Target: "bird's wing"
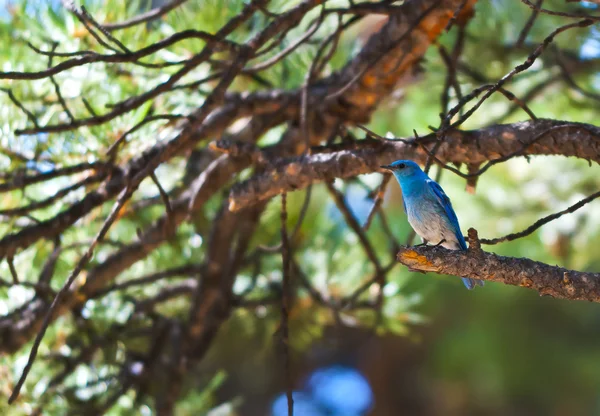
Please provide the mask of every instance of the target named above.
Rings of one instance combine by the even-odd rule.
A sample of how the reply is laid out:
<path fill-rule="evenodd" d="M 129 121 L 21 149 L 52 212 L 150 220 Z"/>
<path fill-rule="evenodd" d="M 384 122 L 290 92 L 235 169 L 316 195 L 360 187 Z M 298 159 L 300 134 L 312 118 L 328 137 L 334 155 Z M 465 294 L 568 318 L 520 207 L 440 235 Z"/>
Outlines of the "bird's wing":
<path fill-rule="evenodd" d="M 451 203 L 449 199 L 439 184 L 429 178 L 426 182 L 429 186 L 435 196 L 440 204 L 443 208 L 455 231 L 455 235 L 458 242 L 462 249 L 466 250 L 467 246 L 459 226 L 458 219 L 454 211 Z"/>
<path fill-rule="evenodd" d="M 408 212 L 406 208 L 406 202 L 404 196 L 402 198 L 403 206 L 405 213 L 408 214 Z"/>

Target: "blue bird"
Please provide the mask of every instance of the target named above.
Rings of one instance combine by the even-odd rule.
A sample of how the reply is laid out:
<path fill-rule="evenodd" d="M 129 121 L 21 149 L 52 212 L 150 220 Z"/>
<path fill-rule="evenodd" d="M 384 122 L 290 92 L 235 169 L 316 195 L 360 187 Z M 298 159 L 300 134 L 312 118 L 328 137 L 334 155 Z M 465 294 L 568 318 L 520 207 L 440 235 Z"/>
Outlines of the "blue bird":
<path fill-rule="evenodd" d="M 456 250 L 467 250 L 467 246 L 460 228 L 457 217 L 448 198 L 439 184 L 432 180 L 415 162 L 408 160 L 398 160 L 389 165 L 381 166 L 381 168 L 391 171 L 399 183 L 402 190 L 404 207 L 409 223 L 416 233 L 426 242 L 441 245 L 446 248 Z M 463 277 L 463 282 L 468 289 L 472 289 L 477 285 L 483 286 L 484 282 L 480 280 Z"/>

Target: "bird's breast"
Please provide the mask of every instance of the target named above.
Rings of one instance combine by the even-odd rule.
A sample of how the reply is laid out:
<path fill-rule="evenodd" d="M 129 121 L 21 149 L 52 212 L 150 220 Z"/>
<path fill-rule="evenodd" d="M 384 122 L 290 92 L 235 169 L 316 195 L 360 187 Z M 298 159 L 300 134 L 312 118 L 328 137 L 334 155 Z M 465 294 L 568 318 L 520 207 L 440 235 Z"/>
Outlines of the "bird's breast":
<path fill-rule="evenodd" d="M 443 240 L 447 241 L 441 245 L 447 248 L 454 249 L 458 247 L 455 232 L 450 225 L 444 213 L 440 213 L 435 207 L 429 207 L 423 204 L 407 204 L 407 214 L 409 223 L 416 233 L 422 238 L 433 244 L 436 244 Z"/>

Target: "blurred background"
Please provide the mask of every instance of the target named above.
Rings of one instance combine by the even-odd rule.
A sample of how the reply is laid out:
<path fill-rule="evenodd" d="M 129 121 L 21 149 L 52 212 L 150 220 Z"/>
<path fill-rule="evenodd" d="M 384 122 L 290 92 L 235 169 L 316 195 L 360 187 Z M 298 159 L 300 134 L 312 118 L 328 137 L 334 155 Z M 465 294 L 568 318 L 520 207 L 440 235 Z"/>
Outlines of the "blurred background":
<path fill-rule="evenodd" d="M 290 315 L 291 367 L 296 416 L 489 415 L 600 415 L 600 306 L 539 296 L 535 291 L 492 283 L 468 292 L 457 277 L 416 274 L 397 264 L 384 288 L 383 320 L 377 322 L 371 311 L 342 312 L 337 316 L 299 289 Z M 275 340 L 280 313 L 276 304 L 237 309 L 223 327 L 207 356 L 197 366 L 177 407 L 176 415 L 286 415 L 284 362 Z M 429 176 L 437 177 L 454 204 L 463 232 L 474 226 L 482 238 L 493 238 L 524 229 L 539 218 L 563 209 L 599 189 L 600 168 L 581 160 L 553 156 L 514 159 L 493 167 L 480 178 L 475 193 L 467 193 L 464 179 L 434 166 Z M 600 29 L 597 24 L 586 29 L 564 32 L 528 72 L 517 77 L 510 87 L 540 117 L 600 125 Z M 464 92 L 503 76 L 522 61 L 554 28 L 571 21 L 540 14 L 525 40 L 515 45 L 532 11 L 518 0 L 479 1 L 466 31 L 459 82 Z M 315 288 L 328 295 L 348 295 L 372 276 L 373 268 L 323 185 L 314 186 L 307 216 L 292 244 L 296 260 Z M 549 223 L 528 237 L 483 248 L 507 256 L 525 257 L 582 271 L 600 271 L 600 201 Z M 414 129 L 422 135 L 438 124 L 446 70 L 437 45 L 451 50 L 457 37 L 455 29 L 430 48 L 413 83 L 398 90 L 377 110 L 367 127 L 383 136 L 411 137 Z M 4 1 L 0 10 L 0 48 L 3 71 L 28 69 L 36 58 L 20 39 L 60 41 L 61 50 L 77 50 L 85 46 L 74 18 L 63 11 L 59 1 Z M 25 116 L 3 96 L 1 115 L 3 147 L 26 152 L 45 145 L 48 153 L 63 151 L 73 157 L 100 151 L 133 121 L 126 117 L 112 125 L 50 137 L 15 137 L 11 132 L 24 123 Z M 244 1 L 204 0 L 191 2 L 138 32 L 123 32 L 122 41 L 129 45 L 145 44 L 181 29 L 192 28 L 213 31 L 238 12 Z M 202 256 L 203 234 L 219 204 L 211 203 L 202 217 L 182 227 L 180 243 L 164 246 L 121 276 L 122 280 L 171 265 L 183 264 Z M 114 102 L 156 81 L 160 76 L 108 73 L 101 67 L 69 81 L 66 94 L 106 92 Z M 109 371 L 101 363 L 77 370 L 67 383 L 80 393 L 54 393 L 47 399 L 44 414 L 68 414 L 68 404 L 103 389 L 101 383 L 86 393 L 85 383 Z M 497 93 L 462 126 L 468 129 L 529 119 L 526 113 Z M 370 191 L 381 182 L 381 174 L 369 174 L 348 182 L 335 181 L 359 222 L 363 224 L 374 201 Z M 385 16 L 369 16 L 343 34 L 330 71 L 340 68 L 383 23 Z M 293 53 L 283 64 L 273 67 L 266 77 L 282 88 L 298 88 L 315 52 L 306 47 Z M 2 414 L 31 414 L 47 385 L 51 366 L 42 359 L 35 366 L 17 407 L 0 407 Z M 403 210 L 400 189 L 395 182 L 388 186 L 383 205 L 394 237 L 403 244 L 410 240 L 410 229 Z M 123 295 L 115 294 L 86 304 L 82 316 L 95 316 L 101 326 L 120 319 L 131 307 Z M 242 292 L 253 284 L 260 295 L 281 280 L 280 259 L 268 258 L 254 284 L 249 273 L 239 277 L 233 290 Z M 0 393 L 7 396 L 27 360 L 28 346 L 11 355 L 0 355 Z M 150 4 L 125 5 L 114 0 L 84 2 L 99 20 L 119 21 Z M 48 330 L 41 352 L 60 351 L 68 355 L 68 340 L 77 322 L 66 315 Z M 279 243 L 279 197 L 268 204 L 253 246 Z M 114 239 L 131 237 L 139 224 L 148 224 L 162 213 L 161 205 L 122 219 L 110 233 Z M 186 111 L 201 104 L 202 96 L 180 92 L 154 104 L 170 111 Z M 122 396 L 107 415 L 154 414 L 149 404 L 135 402 L 134 392 Z M 30 297 L 30 288 L 0 288 L 0 313 L 5 315 Z M 23 253 L 16 264 L 20 275 L 38 274 L 50 249 Z M 367 233 L 379 255 L 389 261 L 390 241 L 378 216 Z M 547 0 L 544 8 L 600 15 L 600 7 L 596 3 Z M 10 84 L 22 97 L 51 94 L 50 86 L 36 82 L 24 85 Z M 288 195 L 290 229 L 296 224 L 306 192 L 301 191 Z M 158 306 L 163 315 L 182 316 L 190 301 L 178 298 Z M 156 127 L 143 128 L 127 150 L 132 155 L 153 143 L 147 137 Z M 168 184 L 177 182 L 182 166 L 161 166 L 160 176 Z M 4 208 L 22 204 L 22 196 L 15 192 L 2 202 Z M 188 54 L 195 48 L 184 41 L 169 59 Z M 3 153 L 0 161 L 5 171 L 15 168 L 15 160 Z M 272 143 L 282 131 L 275 128 L 264 136 L 260 144 Z M 156 293 L 158 287 L 133 289 L 135 297 Z M 77 258 L 72 256 L 58 266 L 65 275 Z M 273 0 L 271 11 L 297 3 Z M 561 65 L 568 65 L 576 87 L 564 75 Z M 94 235 L 85 222 L 76 235 Z M 43 197 L 49 190 L 38 188 L 28 196 Z M 43 219 L 63 208 L 59 206 L 43 211 Z M 261 88 L 251 83 L 236 86 L 241 90 Z M 101 262 L 106 253 L 101 249 L 93 262 Z M 334 27 L 335 20 L 324 25 L 323 34 Z M 11 229 L 7 223 L 0 226 L 3 235 Z M 8 277 L 7 265 L 1 264 L 0 272 Z M 345 7 L 345 1 L 330 2 Z"/>

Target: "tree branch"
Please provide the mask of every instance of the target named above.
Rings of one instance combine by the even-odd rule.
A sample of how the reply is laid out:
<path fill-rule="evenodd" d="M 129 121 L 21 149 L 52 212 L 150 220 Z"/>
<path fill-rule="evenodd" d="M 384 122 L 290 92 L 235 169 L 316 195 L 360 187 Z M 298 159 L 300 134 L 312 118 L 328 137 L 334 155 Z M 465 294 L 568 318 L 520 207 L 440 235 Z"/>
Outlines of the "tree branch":
<path fill-rule="evenodd" d="M 538 291 L 541 295 L 570 300 L 584 300 L 594 302 L 600 302 L 600 273 L 581 272 L 550 265 L 524 258 L 505 257 L 471 248 L 467 251 L 449 250 L 442 247 L 423 246 L 419 247 L 402 246 L 397 256 L 398 261 L 414 271 L 431 272 L 504 283 L 508 285 L 526 287 Z"/>
<path fill-rule="evenodd" d="M 308 184 L 332 180 L 336 178 L 346 178 L 379 171 L 379 166 L 400 159 L 411 159 L 424 165 L 428 157 L 427 147 L 438 143 L 434 133 L 417 139 L 397 139 L 384 141 L 367 139 L 353 143 L 349 146 L 335 145 L 322 147 L 309 156 L 285 159 L 279 162 L 275 168 L 235 185 L 230 194 L 230 210 L 234 211 L 284 192 L 307 188 Z M 436 158 L 445 163 L 462 163 L 476 165 L 501 158 L 531 155 L 552 155 L 573 156 L 600 163 L 600 128 L 588 124 L 542 119 L 510 124 L 498 125 L 471 131 L 461 131 L 457 130 L 449 132 L 437 151 Z"/>

